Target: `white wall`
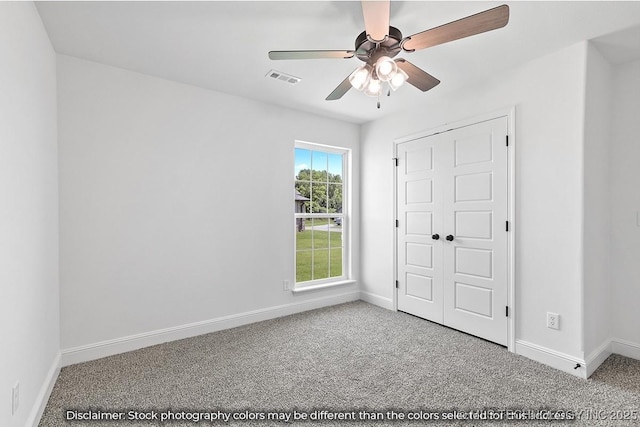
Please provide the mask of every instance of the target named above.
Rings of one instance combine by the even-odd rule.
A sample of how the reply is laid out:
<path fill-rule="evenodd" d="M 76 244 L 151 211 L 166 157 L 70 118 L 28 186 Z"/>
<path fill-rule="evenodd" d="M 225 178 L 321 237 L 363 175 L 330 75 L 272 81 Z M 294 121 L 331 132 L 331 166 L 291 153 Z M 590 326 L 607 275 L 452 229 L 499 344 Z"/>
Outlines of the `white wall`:
<path fill-rule="evenodd" d="M 57 144 L 56 139 L 56 64 L 55 54 L 33 3 L 1 2 L 0 7 L 0 130 L 0 325 L 1 330 L 0 377 L 0 426 L 21 427 L 32 424 L 37 419 L 59 368 L 58 234 Z M 17 381 L 20 385 L 20 405 L 15 416 L 11 413 L 12 388 Z"/>
<path fill-rule="evenodd" d="M 61 330 L 63 351 L 129 337 L 240 314 L 346 294 L 357 300 L 357 284 L 298 294 L 283 291 L 283 279 L 293 280 L 293 152 L 295 139 L 352 148 L 355 171 L 359 163 L 359 126 L 323 118 L 73 58 L 58 56 L 60 176 L 61 290 Z M 353 224 L 354 275 L 358 278 L 358 221 Z M 354 176 L 354 214 L 358 217 L 358 176 Z"/>
<path fill-rule="evenodd" d="M 583 357 L 581 300 L 582 288 L 582 156 L 586 43 L 580 43 L 533 61 L 521 67 L 502 74 L 489 81 L 458 91 L 446 91 L 446 78 L 439 88 L 425 94 L 423 106 L 365 125 L 362 130 L 361 209 L 365 214 L 361 221 L 362 285 L 364 291 L 390 301 L 393 295 L 393 169 L 391 165 L 394 139 L 448 123 L 515 105 L 516 195 L 516 306 L 514 312 L 517 323 L 516 338 L 521 342 L 528 343 L 579 359 Z M 546 311 L 561 314 L 561 330 L 553 330 L 546 327 Z M 560 368 L 572 370 L 573 365 L 568 361 Z"/>
<path fill-rule="evenodd" d="M 616 66 L 614 73 L 612 112 L 613 113 L 610 185 L 611 205 L 611 274 L 613 314 L 613 339 L 626 344 L 625 346 L 618 346 L 617 350 L 629 356 L 640 358 L 640 311 L 637 306 L 640 299 L 640 228 L 638 215 L 640 210 L 640 121 L 637 116 L 640 109 L 640 60 Z"/>
<path fill-rule="evenodd" d="M 584 212 L 583 235 L 584 268 L 583 272 L 584 290 L 584 350 L 587 358 L 600 353 L 599 349 L 608 345 L 611 334 L 611 304 L 610 269 L 609 261 L 610 255 L 610 203 L 609 160 L 611 148 L 611 113 L 612 67 L 597 49 L 589 42 L 587 54 L 585 92 L 584 151 Z M 604 352 L 601 357 L 609 355 Z"/>

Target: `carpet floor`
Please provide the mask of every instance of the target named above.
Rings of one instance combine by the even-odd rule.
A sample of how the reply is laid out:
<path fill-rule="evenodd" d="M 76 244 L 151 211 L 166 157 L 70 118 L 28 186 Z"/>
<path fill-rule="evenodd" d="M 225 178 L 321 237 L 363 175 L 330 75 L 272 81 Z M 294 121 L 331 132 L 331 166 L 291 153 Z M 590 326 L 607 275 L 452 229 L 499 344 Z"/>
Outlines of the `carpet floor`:
<path fill-rule="evenodd" d="M 359 301 L 325 308 L 159 345 L 63 368 L 56 383 L 40 423 L 40 427 L 75 426 L 206 426 L 210 425 L 279 426 L 288 424 L 385 426 L 410 425 L 586 425 L 609 426 L 640 425 L 640 361 L 613 355 L 586 381 L 514 354 L 497 345 L 403 313 L 390 311 Z M 531 420 L 551 416 L 575 418 L 569 421 Z"/>

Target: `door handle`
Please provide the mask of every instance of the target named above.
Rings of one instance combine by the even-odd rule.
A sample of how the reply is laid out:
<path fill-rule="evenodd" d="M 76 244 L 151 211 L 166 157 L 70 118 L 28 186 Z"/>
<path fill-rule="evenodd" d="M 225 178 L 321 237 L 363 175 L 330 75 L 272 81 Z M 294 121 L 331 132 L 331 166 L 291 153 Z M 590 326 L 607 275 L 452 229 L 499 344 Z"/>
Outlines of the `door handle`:
<path fill-rule="evenodd" d="M 432 237 L 433 240 L 439 240 L 440 237 L 439 234 L 433 234 Z"/>
<path fill-rule="evenodd" d="M 454 236 L 452 235 L 447 235 L 446 238 L 447 241 L 452 241 L 454 240 Z"/>

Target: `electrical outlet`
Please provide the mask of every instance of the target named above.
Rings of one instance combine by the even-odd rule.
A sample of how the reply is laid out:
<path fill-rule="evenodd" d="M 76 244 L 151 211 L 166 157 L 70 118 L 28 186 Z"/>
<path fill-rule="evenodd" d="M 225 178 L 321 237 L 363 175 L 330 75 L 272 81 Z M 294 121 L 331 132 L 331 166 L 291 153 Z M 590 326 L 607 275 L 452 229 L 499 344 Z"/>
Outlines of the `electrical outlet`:
<path fill-rule="evenodd" d="M 547 312 L 547 327 L 553 329 L 559 329 L 560 315 L 556 313 Z"/>
<path fill-rule="evenodd" d="M 289 280 L 284 280 L 283 283 L 283 290 L 286 291 L 290 290 L 289 283 L 290 283 Z"/>
<path fill-rule="evenodd" d="M 19 382 L 17 382 L 12 389 L 12 415 L 16 414 L 18 410 L 19 406 Z"/>

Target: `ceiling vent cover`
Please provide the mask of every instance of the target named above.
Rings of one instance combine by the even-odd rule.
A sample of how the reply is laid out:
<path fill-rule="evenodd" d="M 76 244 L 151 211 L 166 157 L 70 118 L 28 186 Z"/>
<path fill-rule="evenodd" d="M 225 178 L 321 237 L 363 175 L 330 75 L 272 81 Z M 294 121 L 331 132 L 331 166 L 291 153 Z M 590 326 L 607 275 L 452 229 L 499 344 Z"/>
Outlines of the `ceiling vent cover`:
<path fill-rule="evenodd" d="M 272 69 L 266 75 L 266 77 L 268 77 L 288 83 L 294 85 L 300 82 L 301 78 L 297 77 Z"/>

